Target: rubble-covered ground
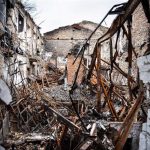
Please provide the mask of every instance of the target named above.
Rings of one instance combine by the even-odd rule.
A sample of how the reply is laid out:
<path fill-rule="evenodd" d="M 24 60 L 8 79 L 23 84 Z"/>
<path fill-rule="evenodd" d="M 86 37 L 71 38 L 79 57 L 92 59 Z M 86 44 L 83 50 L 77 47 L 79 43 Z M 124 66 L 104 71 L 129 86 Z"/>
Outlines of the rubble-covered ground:
<path fill-rule="evenodd" d="M 13 101 L 6 107 L 1 107 L 1 113 L 6 113 L 7 111 L 8 116 L 3 116 L 4 120 L 3 121 L 3 132 L 4 138 L 7 134 L 7 138 L 3 140 L 3 146 L 7 149 L 67 149 L 81 149 L 87 147 L 93 149 L 97 149 L 101 148 L 106 149 L 114 149 L 112 138 L 110 137 L 112 130 L 105 120 L 106 119 L 106 114 L 99 114 L 96 110 L 95 106 L 96 96 L 94 93 L 91 96 L 91 91 L 87 88 L 79 87 L 72 93 L 69 92 L 70 88 L 65 89 L 63 84 L 59 85 L 57 82 L 58 80 L 53 83 L 49 85 L 45 82 L 44 87 L 38 78 L 33 80 L 30 76 L 29 82 L 26 87 L 27 88 L 14 89 Z M 61 77 L 61 74 L 58 75 L 55 71 L 48 78 L 49 82 L 55 75 Z"/>

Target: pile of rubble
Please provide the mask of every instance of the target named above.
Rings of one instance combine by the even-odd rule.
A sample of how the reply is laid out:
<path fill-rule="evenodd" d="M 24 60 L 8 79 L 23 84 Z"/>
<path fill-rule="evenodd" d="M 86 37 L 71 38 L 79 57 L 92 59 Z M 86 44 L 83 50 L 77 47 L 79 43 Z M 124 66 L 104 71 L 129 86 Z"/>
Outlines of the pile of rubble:
<path fill-rule="evenodd" d="M 1 113 L 6 114 L 3 118 L 3 129 L 2 135 L 3 146 L 8 149 L 55 149 L 66 149 L 75 150 L 96 149 L 113 150 L 115 146 L 116 139 L 118 138 L 118 129 L 117 129 L 107 122 L 116 119 L 110 113 L 108 105 L 106 105 L 104 99 L 102 101 L 106 106 L 100 114 L 96 108 L 97 97 L 95 91 L 95 86 L 91 81 L 92 90 L 89 85 L 89 87 L 83 85 L 71 91 L 72 88 L 65 89 L 63 85 L 59 85 L 57 81 L 50 84 L 45 83 L 52 79 L 55 74 L 55 78 L 60 78 L 62 74 L 58 74 L 55 71 L 45 78 L 46 80 L 43 85 L 42 81 L 43 79 L 36 78 L 30 77 L 29 82 L 24 86 L 26 87 L 13 88 L 13 101 L 7 106 L 1 107 Z M 115 109 L 119 108 L 120 110 L 121 105 L 120 106 L 116 104 Z"/>
<path fill-rule="evenodd" d="M 109 135 L 111 135 L 111 130 L 108 124 L 102 118 L 99 114 L 94 107 L 94 105 L 96 98 L 90 100 L 91 97 L 85 94 L 85 91 L 80 89 L 76 89 L 74 93 L 70 95 L 70 92 L 65 90 L 64 89 L 63 85 L 58 85 L 57 83 L 51 84 L 50 88 L 46 83 L 42 89 L 43 85 L 38 83 L 37 80 L 32 80 L 32 82 L 30 78 L 30 82 L 26 86 L 26 88 L 19 89 L 15 95 L 14 99 L 7 108 L 6 112 L 7 118 L 5 115 L 3 122 L 3 126 L 8 127 L 9 131 L 6 131 L 6 129 L 3 129 L 3 136 L 7 135 L 7 139 L 3 138 L 3 146 L 8 149 L 16 148 L 19 149 L 43 149 L 41 148 L 48 149 L 82 149 L 89 148 L 93 149 L 97 148 L 109 149 L 113 149 L 113 145 L 112 140 Z M 79 119 L 76 114 L 76 110 L 80 115 Z M 74 106 L 76 109 L 74 112 Z M 0 110 L 4 113 L 4 110 Z"/>

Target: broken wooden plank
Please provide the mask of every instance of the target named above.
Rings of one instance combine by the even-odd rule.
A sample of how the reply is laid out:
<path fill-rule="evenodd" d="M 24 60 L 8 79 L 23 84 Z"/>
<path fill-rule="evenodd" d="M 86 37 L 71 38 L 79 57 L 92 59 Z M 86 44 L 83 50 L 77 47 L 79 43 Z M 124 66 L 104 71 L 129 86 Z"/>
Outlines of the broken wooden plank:
<path fill-rule="evenodd" d="M 74 129 L 78 129 L 76 130 L 81 131 L 81 128 L 79 127 L 75 124 L 66 118 L 58 112 L 52 108 L 48 106 L 44 105 L 43 106 L 46 112 L 47 111 L 54 113 L 57 117 L 57 118 L 59 121 L 63 121 L 61 122 L 63 123 L 69 127 L 69 128 Z"/>

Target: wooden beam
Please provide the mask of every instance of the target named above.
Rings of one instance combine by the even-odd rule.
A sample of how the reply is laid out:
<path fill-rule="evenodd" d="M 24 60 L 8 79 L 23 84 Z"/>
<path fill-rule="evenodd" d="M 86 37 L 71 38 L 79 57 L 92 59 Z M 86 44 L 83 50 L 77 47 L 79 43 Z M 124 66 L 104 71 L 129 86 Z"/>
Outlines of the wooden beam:
<path fill-rule="evenodd" d="M 97 75 L 97 105 L 96 103 L 97 112 L 100 112 L 101 110 L 101 88 L 100 84 L 101 74 L 101 47 L 100 46 L 96 48 L 98 49 L 97 52 L 97 69 L 96 67 Z"/>
<path fill-rule="evenodd" d="M 135 115 L 138 111 L 140 107 L 144 97 L 142 96 L 144 96 L 144 92 L 142 91 L 141 91 L 136 101 L 130 110 L 129 114 L 128 114 L 123 123 L 118 133 L 118 137 L 117 137 L 115 146 L 115 150 L 122 150 L 125 143 L 128 137 L 129 132 L 130 133 L 132 126 L 134 122 Z"/>

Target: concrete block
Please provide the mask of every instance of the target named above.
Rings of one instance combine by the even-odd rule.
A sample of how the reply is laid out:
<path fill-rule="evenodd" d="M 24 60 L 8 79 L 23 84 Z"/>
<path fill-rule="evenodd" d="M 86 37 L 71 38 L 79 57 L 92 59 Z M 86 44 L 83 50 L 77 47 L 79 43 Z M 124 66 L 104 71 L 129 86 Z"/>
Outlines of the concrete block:
<path fill-rule="evenodd" d="M 5 148 L 1 146 L 0 145 L 0 150 L 5 150 Z"/>
<path fill-rule="evenodd" d="M 147 124 L 147 132 L 146 130 L 147 136 L 147 149 L 149 150 L 150 148 L 150 135 L 149 137 L 150 133 L 150 108 L 148 111 Z"/>
<path fill-rule="evenodd" d="M 137 64 L 139 68 L 140 75 L 140 79 L 145 83 L 150 83 L 150 77 L 149 79 L 150 73 L 150 55 L 146 55 L 148 56 L 143 56 L 138 58 L 137 60 Z"/>
<path fill-rule="evenodd" d="M 10 90 L 5 82 L 1 79 L 0 80 L 0 98 L 2 101 L 8 105 L 12 100 L 12 96 L 11 95 Z"/>
<path fill-rule="evenodd" d="M 142 130 L 142 132 L 140 134 L 139 140 L 140 138 L 139 143 L 139 150 L 147 150 L 147 132 L 146 134 L 147 128 L 147 123 L 143 123 Z"/>
<path fill-rule="evenodd" d="M 150 73 L 150 72 L 140 72 L 140 78 L 143 82 L 143 83 L 147 84 L 145 83 L 150 83 L 150 77 L 149 79 Z"/>

